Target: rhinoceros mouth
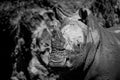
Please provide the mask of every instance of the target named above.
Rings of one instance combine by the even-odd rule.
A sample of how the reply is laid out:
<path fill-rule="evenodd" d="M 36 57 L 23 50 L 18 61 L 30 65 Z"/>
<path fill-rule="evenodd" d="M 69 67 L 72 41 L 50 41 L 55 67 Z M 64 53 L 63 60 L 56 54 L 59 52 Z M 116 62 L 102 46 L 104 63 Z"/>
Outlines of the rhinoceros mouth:
<path fill-rule="evenodd" d="M 60 64 L 61 66 L 64 65 L 64 64 L 66 60 L 66 56 L 64 50 L 63 52 L 59 52 L 59 50 L 57 54 L 55 53 L 50 55 L 49 58 L 49 65 L 51 65 L 52 66 L 54 64 Z M 54 65 L 54 66 L 58 66 L 59 65 Z"/>

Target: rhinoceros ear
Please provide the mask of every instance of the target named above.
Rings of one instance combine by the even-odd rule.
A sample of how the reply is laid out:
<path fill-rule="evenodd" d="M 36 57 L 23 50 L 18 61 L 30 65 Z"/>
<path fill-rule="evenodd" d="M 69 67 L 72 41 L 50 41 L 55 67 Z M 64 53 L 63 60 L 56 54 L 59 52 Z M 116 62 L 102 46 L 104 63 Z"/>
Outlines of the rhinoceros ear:
<path fill-rule="evenodd" d="M 91 14 L 90 14 L 88 18 L 88 20 L 89 32 L 91 35 L 92 39 L 94 43 L 95 44 L 99 42 L 100 38 L 100 31 L 101 25 L 100 27 L 98 19 Z"/>

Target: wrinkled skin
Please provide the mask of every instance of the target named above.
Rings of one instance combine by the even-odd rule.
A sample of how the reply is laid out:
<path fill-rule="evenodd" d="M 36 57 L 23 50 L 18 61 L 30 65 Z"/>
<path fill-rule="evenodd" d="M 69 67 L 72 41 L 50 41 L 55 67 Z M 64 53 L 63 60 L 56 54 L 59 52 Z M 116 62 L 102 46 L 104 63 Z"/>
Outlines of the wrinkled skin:
<path fill-rule="evenodd" d="M 56 53 L 54 54 L 44 53 L 46 54 L 42 55 L 42 59 L 45 63 L 51 67 L 67 67 L 73 70 L 76 68 L 81 67 L 82 64 L 83 66 L 82 70 L 85 75 L 80 77 L 84 77 L 80 79 L 88 80 L 120 80 L 119 73 L 120 75 L 120 53 L 119 55 L 120 49 L 120 28 L 112 29 L 104 29 L 100 23 L 98 23 L 96 18 L 91 14 L 89 14 L 88 20 L 89 18 L 88 26 L 82 26 L 81 28 L 83 32 L 83 34 L 84 42 L 80 43 L 82 44 L 81 46 L 83 50 L 83 51 L 78 54 L 75 53 L 77 52 L 71 52 L 70 53 L 71 49 L 66 50 L 66 53 L 63 53 L 56 55 Z M 72 17 L 67 17 L 61 14 L 61 16 L 63 19 L 67 24 L 63 25 L 65 26 L 70 23 L 70 21 L 74 20 L 76 21 L 80 18 L 76 17 L 79 15 L 76 13 L 71 16 Z M 73 48 L 76 49 L 76 45 L 74 45 Z M 61 55 L 66 55 L 64 56 L 59 56 Z M 69 58 L 69 60 L 66 59 Z M 83 22 L 82 24 L 84 25 Z M 61 30 L 63 27 L 62 25 L 62 27 Z M 48 40 L 51 38 L 47 39 Z M 63 42 L 65 41 L 64 39 Z M 65 44 L 64 42 L 63 44 Z"/>

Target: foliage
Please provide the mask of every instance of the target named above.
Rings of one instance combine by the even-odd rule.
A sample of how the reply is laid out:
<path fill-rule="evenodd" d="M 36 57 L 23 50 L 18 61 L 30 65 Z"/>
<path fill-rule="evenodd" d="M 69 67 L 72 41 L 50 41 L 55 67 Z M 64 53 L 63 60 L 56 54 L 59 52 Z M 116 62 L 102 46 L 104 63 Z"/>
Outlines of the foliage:
<path fill-rule="evenodd" d="M 92 4 L 90 8 L 95 16 L 99 18 L 97 19 L 100 19 L 104 25 L 105 28 L 107 28 L 115 26 L 120 24 L 120 13 L 119 15 L 120 11 L 120 1 L 118 0 L 95 0 Z"/>

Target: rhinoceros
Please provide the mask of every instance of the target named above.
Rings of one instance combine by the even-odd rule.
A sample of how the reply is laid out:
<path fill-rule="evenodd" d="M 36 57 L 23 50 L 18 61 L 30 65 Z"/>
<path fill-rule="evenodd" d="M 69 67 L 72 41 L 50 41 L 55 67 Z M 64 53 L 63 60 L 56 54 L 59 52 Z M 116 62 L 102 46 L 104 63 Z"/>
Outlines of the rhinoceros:
<path fill-rule="evenodd" d="M 60 37 L 59 39 L 60 36 L 55 39 L 54 40 L 52 43 L 55 43 L 53 44 L 58 46 L 56 47 L 54 47 L 54 54 L 52 54 L 52 50 L 51 49 L 51 53 L 46 52 L 45 57 L 43 53 L 42 55 L 42 59 L 40 61 L 45 64 L 49 74 L 49 72 L 53 75 L 55 72 L 55 75 L 60 75 L 58 79 L 63 80 L 120 80 L 120 27 L 118 26 L 106 29 L 104 28 L 103 27 L 102 23 L 99 22 L 98 19 L 91 14 L 89 12 L 88 20 L 87 24 L 86 24 L 79 20 L 81 19 L 80 18 L 77 11 L 76 13 L 69 17 L 67 17 L 62 14 L 60 14 L 60 15 L 64 21 L 62 21 L 66 23 L 61 27 L 60 31 L 57 29 L 55 29 L 59 31 L 55 33 L 60 33 L 61 30 L 62 39 L 63 37 L 64 39 L 64 46 L 62 46 L 61 50 L 65 50 L 65 52 L 59 51 L 57 51 L 57 48 L 61 46 L 57 42 L 56 44 L 55 41 L 56 40 L 56 42 L 59 41 Z M 46 36 L 47 36 L 47 34 L 43 35 Z M 50 37 L 49 39 L 46 40 L 50 40 Z"/>

